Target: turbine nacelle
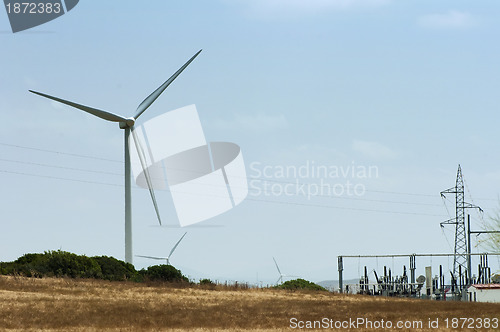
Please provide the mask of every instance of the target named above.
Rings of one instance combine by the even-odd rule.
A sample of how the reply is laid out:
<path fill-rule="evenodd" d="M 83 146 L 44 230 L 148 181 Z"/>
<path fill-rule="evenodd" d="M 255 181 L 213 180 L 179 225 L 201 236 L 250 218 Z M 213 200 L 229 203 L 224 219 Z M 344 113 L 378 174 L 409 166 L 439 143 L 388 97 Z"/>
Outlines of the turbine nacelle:
<path fill-rule="evenodd" d="M 132 128 L 134 125 L 136 120 L 132 117 L 128 118 L 124 121 L 120 121 L 119 124 L 120 129 Z"/>

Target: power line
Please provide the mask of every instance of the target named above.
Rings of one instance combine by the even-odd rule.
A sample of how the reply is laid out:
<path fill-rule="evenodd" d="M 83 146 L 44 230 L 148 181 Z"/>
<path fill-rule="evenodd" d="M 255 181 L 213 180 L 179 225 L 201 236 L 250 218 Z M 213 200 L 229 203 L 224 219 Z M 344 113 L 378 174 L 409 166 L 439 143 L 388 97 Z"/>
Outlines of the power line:
<path fill-rule="evenodd" d="M 437 195 L 433 194 L 429 194 L 413 193 L 401 192 L 385 191 L 369 190 L 365 190 L 368 192 L 373 192 L 387 194 L 408 195 L 411 196 L 434 197 L 437 197 Z"/>
<path fill-rule="evenodd" d="M 109 175 L 118 176 L 123 176 L 123 173 L 117 173 L 93 170 L 55 165 L 40 163 L 31 162 L 16 160 L 0 158 L 0 161 L 12 163 L 31 165 L 44 167 L 61 169 L 92 173 Z M 439 204 L 423 203 L 402 201 L 384 200 L 362 198 L 360 197 L 354 198 L 352 197 L 334 196 L 335 199 L 340 199 L 358 201 L 362 201 L 382 203 L 388 203 L 409 205 L 432 206 L 440 206 Z M 323 197 L 332 198 L 332 195 L 316 194 L 315 197 Z M 90 184 L 95 182 L 89 181 Z M 259 179 L 251 179 L 254 180 L 261 180 Z M 292 184 L 291 182 L 286 184 Z M 63 179 L 68 179 L 66 178 L 60 178 Z M 27 174 L 26 172 L 22 174 Z"/>
<path fill-rule="evenodd" d="M 125 162 L 114 159 L 105 158 L 87 155 L 72 153 L 58 151 L 45 149 L 30 147 L 12 144 L 2 143 L 0 141 L 0 145 L 22 149 L 30 150 L 49 153 L 55 154 L 66 155 L 75 157 L 91 159 L 105 161 L 119 163 L 123 163 Z"/>
<path fill-rule="evenodd" d="M 49 153 L 89 159 L 98 160 L 123 164 L 124 162 L 119 160 L 99 157 L 88 155 L 51 150 L 14 144 L 4 143 L 0 142 L 0 145 L 10 147 Z M 38 163 L 19 161 L 4 159 L 0 159 L 1 161 L 21 163 L 45 167 L 49 167 L 86 172 L 113 175 L 119 175 L 123 176 L 123 174 L 109 172 L 88 170 L 88 169 L 75 168 Z M 410 205 L 433 206 L 438 206 L 438 204 L 401 201 L 385 200 L 381 200 L 362 198 L 356 198 L 337 196 L 334 198 L 352 200 L 368 201 L 382 203 L 389 203 Z M 373 193 L 401 195 L 425 197 L 430 197 L 434 198 L 438 195 L 415 193 L 375 190 L 366 189 L 365 192 Z M 295 184 L 298 182 L 283 181 L 274 179 L 260 178 L 254 178 L 246 177 L 247 180 L 264 180 L 269 182 L 287 184 Z M 330 198 L 333 196 L 318 194 L 314 197 L 326 197 Z M 485 198 L 481 200 L 498 200 L 496 199 L 487 199 Z M 91 181 L 86 181 L 89 183 L 94 183 Z M 305 184 L 307 183 L 299 183 L 299 185 Z M 81 182 L 82 180 L 77 180 Z"/>
<path fill-rule="evenodd" d="M 86 172 L 119 176 L 123 176 L 123 174 L 110 172 L 99 171 L 55 165 L 46 164 L 23 161 L 8 159 L 0 159 L 0 161 L 23 164 L 46 167 Z M 12 147 L 59 154 L 99 160 L 123 163 L 123 162 L 115 160 L 85 155 L 42 149 L 17 145 L 2 143 L 0 143 L 2 145 Z M 431 206 L 438 206 L 438 204 L 423 203 L 388 200 L 381 200 L 362 198 L 356 198 L 336 196 L 336 198 L 340 199 L 355 200 L 375 202 L 414 205 Z M 254 180 L 285 184 L 298 184 L 295 182 L 285 181 L 263 178 L 254 178 L 246 177 L 246 179 L 252 181 Z M 404 193 L 369 190 L 364 191 L 371 192 L 397 194 L 411 195 L 431 197 L 437 197 L 434 195 L 418 194 Z M 318 194 L 314 197 L 326 197 L 330 198 L 333 196 L 329 195 Z M 307 183 L 298 183 L 300 185 Z"/>
<path fill-rule="evenodd" d="M 248 197 L 244 200 L 274 204 L 288 205 L 310 207 L 326 208 L 331 209 L 345 210 L 367 212 L 387 213 L 391 214 L 410 215 L 432 216 L 437 217 L 442 217 L 442 215 L 414 212 L 393 211 L 389 210 L 368 209 L 362 208 L 354 208 L 337 206 L 317 204 L 291 202 L 257 199 Z M 0 170 L 1 173 L 13 174 L 27 176 L 68 181 L 74 182 L 91 184 L 95 184 L 118 187 L 123 187 L 123 185 L 110 183 L 82 180 L 61 177 L 49 176 L 43 175 L 12 171 Z M 170 192 L 168 189 L 165 191 Z"/>
<path fill-rule="evenodd" d="M 249 198 L 248 197 L 244 200 L 256 201 L 260 202 L 271 203 L 291 205 L 302 206 L 313 207 L 328 208 L 333 209 L 350 210 L 355 211 L 370 212 L 387 213 L 391 214 L 412 215 L 428 216 L 439 217 L 443 217 L 443 215 L 425 213 L 415 212 L 392 211 L 388 210 L 369 209 L 361 208 L 355 208 L 335 206 L 327 205 L 315 204 L 299 203 L 295 202 L 273 201 L 260 200 Z"/>
<path fill-rule="evenodd" d="M 0 158 L 0 161 L 12 163 L 31 165 L 44 167 L 61 169 L 77 171 L 93 173 L 111 175 L 118 176 L 122 176 L 122 178 L 124 174 L 110 172 L 102 171 L 90 170 L 88 169 L 76 168 L 47 164 L 31 162 Z"/>
<path fill-rule="evenodd" d="M 91 181 L 75 179 L 71 178 L 67 178 L 51 176 L 35 174 L 20 172 L 12 171 L 0 170 L 1 173 L 3 173 L 21 175 L 35 177 L 53 179 L 68 181 L 83 183 L 96 184 L 111 186 L 115 186 L 119 187 L 124 185 L 108 183 Z"/>

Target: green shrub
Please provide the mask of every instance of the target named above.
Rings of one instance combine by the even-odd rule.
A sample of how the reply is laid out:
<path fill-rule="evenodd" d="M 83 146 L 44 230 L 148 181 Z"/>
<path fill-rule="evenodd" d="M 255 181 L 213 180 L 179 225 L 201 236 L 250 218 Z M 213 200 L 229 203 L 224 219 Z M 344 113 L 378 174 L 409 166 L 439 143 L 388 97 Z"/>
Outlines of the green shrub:
<path fill-rule="evenodd" d="M 72 253 L 61 251 L 50 251 L 45 253 L 43 259 L 45 264 L 44 264 L 39 267 L 39 271 L 45 275 L 48 274 L 52 274 L 57 277 L 66 276 L 74 278 L 98 278 L 102 273 L 99 264 L 92 258 L 82 255 L 77 255 Z"/>
<path fill-rule="evenodd" d="M 37 253 L 29 253 L 20 257 L 16 260 L 13 263 L 21 265 L 28 264 L 41 260 L 44 255 L 45 254 Z"/>
<path fill-rule="evenodd" d="M 181 281 L 189 281 L 186 277 L 182 275 L 181 271 L 177 270 L 177 269 L 170 265 L 154 265 L 156 266 L 151 266 L 146 269 L 148 270 L 141 270 L 140 273 L 147 279 L 153 281 L 164 281 L 168 282 Z"/>
<path fill-rule="evenodd" d="M 212 280 L 205 278 L 206 279 L 201 279 L 199 283 L 201 284 L 199 285 L 215 285 L 215 284 Z"/>
<path fill-rule="evenodd" d="M 93 259 L 99 264 L 101 272 L 100 278 L 107 280 L 114 281 L 135 280 L 137 272 L 132 264 L 121 261 L 113 257 L 103 256 L 94 256 Z"/>
<path fill-rule="evenodd" d="M 23 255 L 13 262 L 3 263 L 2 273 L 7 274 L 18 274 L 30 277 L 50 277 L 54 276 L 59 277 L 65 276 L 75 278 L 99 278 L 102 274 L 100 265 L 92 258 L 83 255 L 79 255 L 59 250 L 57 251 L 47 251 L 42 254 L 38 253 L 31 253 Z"/>
<path fill-rule="evenodd" d="M 281 289 L 296 290 L 301 289 L 305 290 L 326 291 L 327 291 L 325 288 L 309 281 L 302 279 L 297 279 L 293 280 L 287 281 L 280 285 L 274 287 Z"/>

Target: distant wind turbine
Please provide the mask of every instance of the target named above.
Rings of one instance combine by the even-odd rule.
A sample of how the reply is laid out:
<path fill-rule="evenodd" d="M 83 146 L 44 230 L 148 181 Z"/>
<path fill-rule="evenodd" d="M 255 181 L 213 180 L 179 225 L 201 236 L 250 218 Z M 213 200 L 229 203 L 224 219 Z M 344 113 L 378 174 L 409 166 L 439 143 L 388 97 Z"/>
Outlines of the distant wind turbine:
<path fill-rule="evenodd" d="M 274 262 L 278 271 L 280 276 L 277 281 L 276 284 L 283 283 L 283 278 L 298 278 L 298 276 L 288 275 L 282 274 L 276 261 L 274 257 L 273 258 Z"/>
<path fill-rule="evenodd" d="M 201 52 L 201 49 L 179 69 L 166 81 L 143 101 L 137 108 L 135 116 L 127 118 L 113 113 L 83 105 L 55 97 L 42 93 L 30 90 L 29 91 L 33 93 L 76 108 L 108 121 L 114 122 L 118 122 L 120 129 L 124 129 L 125 150 L 125 261 L 131 264 L 133 259 L 132 240 L 132 221 L 131 188 L 131 171 L 129 145 L 129 137 L 131 132 L 139 157 L 144 172 L 158 220 L 161 226 L 161 220 L 158 206 L 156 201 L 150 176 L 146 164 L 144 150 L 140 141 L 137 137 L 134 129 L 134 125 L 137 120 L 153 103 L 161 94 Z"/>
<path fill-rule="evenodd" d="M 178 241 L 173 247 L 167 257 L 160 257 L 150 256 L 136 255 L 137 257 L 141 257 L 150 259 L 161 260 L 166 260 L 166 264 L 169 265 L 170 265 L 170 259 L 173 253 L 179 244 L 187 233 L 187 231 Z"/>

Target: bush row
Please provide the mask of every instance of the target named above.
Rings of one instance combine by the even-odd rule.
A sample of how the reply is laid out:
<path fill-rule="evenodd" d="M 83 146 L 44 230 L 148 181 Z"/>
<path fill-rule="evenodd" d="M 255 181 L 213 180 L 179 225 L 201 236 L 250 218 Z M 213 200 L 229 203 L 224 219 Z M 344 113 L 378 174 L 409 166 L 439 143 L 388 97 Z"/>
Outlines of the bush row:
<path fill-rule="evenodd" d="M 4 262 L 0 263 L 0 274 L 5 275 L 20 275 L 28 277 L 60 277 L 83 278 L 91 278 L 115 281 L 123 281 L 127 280 L 139 282 L 146 281 L 189 281 L 181 272 L 170 265 L 156 265 L 137 271 L 132 264 L 124 262 L 113 257 L 103 256 L 88 257 L 84 255 L 77 255 L 73 253 L 57 250 L 59 251 L 49 251 L 42 253 L 31 253 L 23 255 L 13 262 Z"/>
<path fill-rule="evenodd" d="M 57 251 L 49 251 L 42 253 L 31 253 L 23 255 L 13 262 L 0 262 L 0 275 L 19 275 L 29 277 L 55 277 L 88 278 L 100 279 L 112 281 L 129 281 L 142 282 L 149 281 L 172 282 L 189 282 L 187 278 L 182 275 L 181 271 L 170 265 L 156 265 L 137 271 L 132 264 L 124 262 L 115 258 L 106 256 L 100 256 L 88 257 L 84 255 L 77 255 L 72 253 L 59 250 Z M 297 279 L 284 282 L 284 283 L 274 287 L 281 289 L 296 290 L 301 289 L 326 291 L 326 289 L 318 285 L 303 279 Z M 200 285 L 215 288 L 216 284 L 209 279 L 201 279 Z"/>

